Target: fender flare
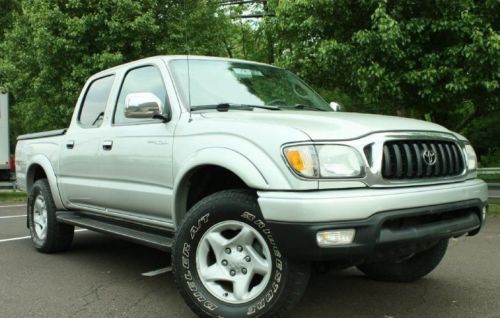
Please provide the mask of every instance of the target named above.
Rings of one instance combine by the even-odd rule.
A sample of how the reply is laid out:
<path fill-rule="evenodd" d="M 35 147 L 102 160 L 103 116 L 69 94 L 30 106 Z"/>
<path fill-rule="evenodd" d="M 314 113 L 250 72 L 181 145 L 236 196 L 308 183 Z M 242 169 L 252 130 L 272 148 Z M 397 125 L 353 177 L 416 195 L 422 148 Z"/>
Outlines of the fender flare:
<path fill-rule="evenodd" d="M 48 158 L 44 155 L 38 154 L 33 157 L 27 164 L 26 183 L 26 190 L 29 196 L 33 183 L 32 176 L 33 178 L 33 169 L 35 165 L 40 166 L 44 171 L 50 186 L 51 191 L 53 199 L 55 204 L 58 209 L 64 209 L 64 206 L 62 202 L 58 187 L 57 180 L 52 164 Z"/>
<path fill-rule="evenodd" d="M 249 188 L 264 190 L 270 187 L 269 183 L 259 169 L 246 157 L 242 154 L 231 149 L 225 148 L 205 148 L 198 151 L 186 161 L 178 172 L 175 177 L 173 199 L 173 210 L 174 224 L 178 225 L 184 214 L 186 209 L 185 202 L 187 193 L 183 193 L 184 186 L 193 171 L 200 167 L 208 165 L 218 166 L 226 169 L 230 171 L 240 178 Z"/>

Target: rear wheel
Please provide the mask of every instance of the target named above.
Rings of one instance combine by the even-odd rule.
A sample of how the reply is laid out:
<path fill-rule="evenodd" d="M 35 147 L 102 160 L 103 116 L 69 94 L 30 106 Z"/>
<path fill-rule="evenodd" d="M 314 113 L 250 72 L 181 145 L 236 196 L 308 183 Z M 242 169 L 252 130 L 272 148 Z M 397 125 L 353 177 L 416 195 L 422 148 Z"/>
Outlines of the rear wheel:
<path fill-rule="evenodd" d="M 67 250 L 71 247 L 74 234 L 74 227 L 69 225 L 58 223 L 56 217 L 56 208 L 52 196 L 49 184 L 46 179 L 39 179 L 34 184 L 29 195 L 28 202 L 28 222 L 33 244 L 38 251 L 45 253 L 53 253 Z"/>
<path fill-rule="evenodd" d="M 176 283 L 186 302 L 194 312 L 203 317 L 278 317 L 284 315 L 300 300 L 307 285 L 310 273 L 309 264 L 291 262 L 282 254 L 273 238 L 272 233 L 263 219 L 254 194 L 243 190 L 230 190 L 216 193 L 202 200 L 191 209 L 178 230 L 172 255 L 172 261 Z"/>
<path fill-rule="evenodd" d="M 406 257 L 397 261 L 393 261 L 359 264 L 358 269 L 372 279 L 382 281 L 405 282 L 411 282 L 420 279 L 434 270 L 439 264 L 443 258 L 447 250 L 448 240 L 446 239 L 440 241 L 432 247 L 424 251 Z"/>

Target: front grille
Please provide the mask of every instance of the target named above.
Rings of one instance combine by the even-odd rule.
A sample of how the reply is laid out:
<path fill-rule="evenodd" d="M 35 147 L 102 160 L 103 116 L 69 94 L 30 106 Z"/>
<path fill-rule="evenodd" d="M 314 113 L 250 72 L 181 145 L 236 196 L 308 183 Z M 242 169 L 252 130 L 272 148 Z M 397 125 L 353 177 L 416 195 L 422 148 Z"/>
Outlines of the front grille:
<path fill-rule="evenodd" d="M 464 167 L 464 162 L 461 150 L 455 143 L 450 141 L 416 140 L 399 140 L 385 142 L 383 149 L 382 176 L 386 179 L 408 179 L 431 178 L 456 176 L 462 174 Z"/>

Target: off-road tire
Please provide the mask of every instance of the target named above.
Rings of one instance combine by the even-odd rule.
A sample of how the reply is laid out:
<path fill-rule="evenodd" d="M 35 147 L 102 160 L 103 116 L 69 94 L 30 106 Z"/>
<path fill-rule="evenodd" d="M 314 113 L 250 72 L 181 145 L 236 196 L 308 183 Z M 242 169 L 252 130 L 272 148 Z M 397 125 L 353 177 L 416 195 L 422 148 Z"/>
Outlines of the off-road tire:
<path fill-rule="evenodd" d="M 368 263 L 362 264 L 357 266 L 360 271 L 367 275 L 371 279 L 379 281 L 402 282 L 413 282 L 425 276 L 434 270 L 439 264 L 443 258 L 447 250 L 448 244 L 448 238 L 440 241 L 435 245 L 427 250 L 417 253 L 409 258 L 399 261 Z"/>
<path fill-rule="evenodd" d="M 74 226 L 64 224 L 57 222 L 56 215 L 56 211 L 57 211 L 47 179 L 39 179 L 33 185 L 28 197 L 28 205 L 27 209 L 28 217 L 28 226 L 31 234 L 32 242 L 36 250 L 43 253 L 53 253 L 66 251 L 71 248 L 74 235 Z M 34 210 L 35 200 L 39 195 L 43 196 L 44 201 L 47 213 L 46 228 L 46 235 L 42 238 L 38 237 L 35 229 L 34 214 Z"/>
<path fill-rule="evenodd" d="M 310 275 L 310 264 L 293 262 L 287 259 L 280 250 L 262 216 L 255 193 L 245 190 L 225 190 L 211 195 L 201 200 L 190 209 L 178 229 L 174 242 L 172 258 L 173 273 L 177 287 L 188 306 L 200 317 L 282 317 L 294 307 L 300 300 L 307 286 Z M 242 222 L 250 225 L 262 235 L 271 252 L 272 264 L 271 278 L 264 289 L 256 298 L 245 303 L 233 304 L 223 301 L 213 295 L 204 285 L 198 273 L 196 261 L 197 248 L 203 235 L 212 227 L 226 221 L 233 221 Z"/>

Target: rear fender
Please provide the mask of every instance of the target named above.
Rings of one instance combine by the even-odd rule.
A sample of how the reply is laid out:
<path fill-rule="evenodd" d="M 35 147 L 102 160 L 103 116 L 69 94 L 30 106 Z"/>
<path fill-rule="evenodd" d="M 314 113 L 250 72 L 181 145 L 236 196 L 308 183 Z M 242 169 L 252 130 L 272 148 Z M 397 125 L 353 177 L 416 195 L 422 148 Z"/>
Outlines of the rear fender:
<path fill-rule="evenodd" d="M 43 155 L 38 155 L 33 156 L 27 165 L 28 169 L 26 175 L 26 190 L 28 194 L 29 194 L 33 185 L 35 181 L 34 179 L 36 168 L 41 167 L 45 173 L 46 176 L 49 183 L 53 199 L 55 204 L 58 209 L 64 209 L 64 206 L 62 202 L 58 187 L 57 180 L 53 167 L 49 159 Z"/>

